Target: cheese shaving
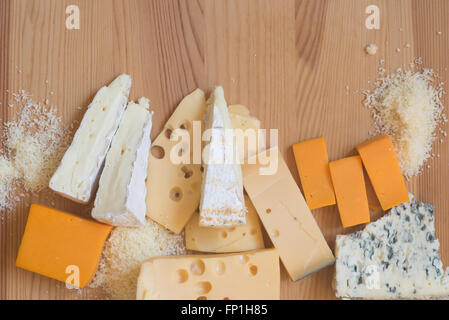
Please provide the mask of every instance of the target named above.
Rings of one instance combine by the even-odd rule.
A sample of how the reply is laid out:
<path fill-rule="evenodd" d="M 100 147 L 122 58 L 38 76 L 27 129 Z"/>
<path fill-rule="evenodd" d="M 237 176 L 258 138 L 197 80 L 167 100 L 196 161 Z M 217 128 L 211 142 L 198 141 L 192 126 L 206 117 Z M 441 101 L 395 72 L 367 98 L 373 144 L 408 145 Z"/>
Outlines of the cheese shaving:
<path fill-rule="evenodd" d="M 136 228 L 124 227 L 118 227 L 113 230 L 108 240 L 106 241 L 99 267 L 90 287 L 94 288 L 101 287 L 110 298 L 115 299 L 136 299 L 137 280 L 142 262 L 152 257 L 185 254 L 185 249 L 183 241 L 183 236 L 171 232 L 148 218 L 144 226 Z"/>
<path fill-rule="evenodd" d="M 436 138 L 435 130 L 440 123 L 448 120 L 443 112 L 444 107 L 440 99 L 444 93 L 441 82 L 438 82 L 438 76 L 430 69 L 424 69 L 417 71 L 397 69 L 395 72 L 378 79 L 375 84 L 375 89 L 371 92 L 366 90 L 362 91 L 365 95 L 364 105 L 371 109 L 374 122 L 375 134 L 387 134 L 391 136 L 403 175 L 408 179 L 420 173 L 425 162 L 431 155 L 432 143 Z M 418 59 L 414 62 L 420 64 L 422 60 Z"/>
<path fill-rule="evenodd" d="M 62 128 L 61 117 L 57 116 L 56 108 L 46 106 L 42 103 L 33 102 L 31 95 L 22 90 L 17 93 L 12 94 L 15 102 L 11 106 L 20 109 L 17 115 L 17 120 L 4 123 L 2 140 L 4 149 L 0 151 L 0 210 L 13 209 L 17 201 L 22 197 L 26 196 L 23 192 L 17 195 L 18 187 L 22 187 L 27 193 L 37 193 L 47 187 L 52 174 L 56 169 L 66 149 L 70 143 L 71 137 L 69 130 Z"/>

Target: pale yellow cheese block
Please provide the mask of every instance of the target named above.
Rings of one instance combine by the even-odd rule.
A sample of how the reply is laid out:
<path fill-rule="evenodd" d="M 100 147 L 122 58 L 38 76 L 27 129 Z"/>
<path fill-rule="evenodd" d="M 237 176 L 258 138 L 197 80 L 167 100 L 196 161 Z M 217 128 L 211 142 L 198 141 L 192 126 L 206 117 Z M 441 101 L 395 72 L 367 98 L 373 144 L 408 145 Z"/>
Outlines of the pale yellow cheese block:
<path fill-rule="evenodd" d="M 172 256 L 152 258 L 143 263 L 140 272 L 137 285 L 137 300 L 161 300 L 165 299 L 180 300 L 235 300 L 239 299 L 262 300 L 271 300 L 280 299 L 280 280 L 279 257 L 276 249 L 264 249 L 241 253 L 205 255 Z"/>
<path fill-rule="evenodd" d="M 274 245 L 278 249 L 280 257 L 291 278 L 296 281 L 335 262 L 333 254 L 307 205 L 301 192 L 277 148 L 268 150 L 278 162 L 278 168 L 276 173 L 271 175 L 260 175 L 259 169 L 264 166 L 258 160 L 256 164 L 243 164 L 242 169 L 244 186 L 256 209 L 262 222 Z M 247 162 L 251 163 L 252 159 Z"/>
<path fill-rule="evenodd" d="M 246 224 L 233 227 L 217 228 L 199 227 L 199 215 L 196 211 L 185 228 L 185 241 L 187 249 L 196 251 L 220 253 L 235 252 L 239 252 L 265 248 L 259 218 L 255 209 L 248 196 L 245 195 L 245 204 L 247 208 Z"/>
<path fill-rule="evenodd" d="M 245 106 L 240 104 L 236 104 L 234 105 L 229 105 L 228 107 L 228 111 L 231 113 L 237 114 L 246 117 L 250 117 L 250 110 Z"/>
<path fill-rule="evenodd" d="M 148 169 L 146 206 L 147 204 L 147 216 L 175 233 L 180 233 L 194 212 L 198 207 L 200 199 L 201 185 L 201 164 L 174 164 L 170 159 L 170 153 L 173 148 L 178 145 L 178 141 L 170 141 L 170 132 L 178 128 L 183 128 L 189 132 L 192 146 L 193 134 L 193 121 L 201 121 L 206 107 L 206 102 L 204 93 L 199 89 L 197 89 L 183 99 L 165 125 L 163 130 L 153 142 L 149 158 Z M 160 159 L 157 151 L 161 152 L 162 147 L 164 156 Z M 193 146 L 190 151 L 193 152 Z"/>
<path fill-rule="evenodd" d="M 258 137 L 258 129 L 260 129 L 260 120 L 254 117 L 250 117 L 248 111 L 248 115 L 244 115 L 242 111 L 239 108 L 247 108 L 241 105 L 231 105 L 228 108 L 231 121 L 233 129 L 241 129 L 243 134 L 241 139 L 236 135 L 236 141 L 240 159 L 242 162 L 249 157 L 254 155 L 257 153 Z M 238 108 L 234 108 L 237 106 L 240 107 Z M 250 136 L 253 134 L 255 136 Z"/>

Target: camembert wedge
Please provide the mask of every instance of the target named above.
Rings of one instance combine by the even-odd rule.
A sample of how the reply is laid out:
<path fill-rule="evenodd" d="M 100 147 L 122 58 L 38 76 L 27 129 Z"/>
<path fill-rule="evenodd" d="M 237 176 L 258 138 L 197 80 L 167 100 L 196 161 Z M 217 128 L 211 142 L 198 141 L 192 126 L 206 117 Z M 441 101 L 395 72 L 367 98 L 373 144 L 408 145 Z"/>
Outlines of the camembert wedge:
<path fill-rule="evenodd" d="M 61 162 L 58 168 L 50 180 L 49 187 L 56 192 L 76 202 L 85 203 L 89 202 L 92 192 L 96 185 L 100 171 L 102 167 L 113 137 L 116 132 L 126 107 L 127 102 L 131 85 L 131 76 L 123 74 L 115 79 L 109 86 L 101 88 L 97 93 L 89 106 L 73 139 L 72 143 L 65 153 Z"/>
<path fill-rule="evenodd" d="M 238 150 L 229 114 L 222 87 L 216 87 L 208 100 L 208 104 L 206 116 L 206 129 L 205 136 L 210 138 L 210 142 L 206 144 L 203 150 L 203 162 L 204 168 L 201 193 L 200 210 L 200 217 L 199 224 L 202 226 L 229 226 L 241 224 L 246 222 L 246 209 L 244 204 L 242 174 L 239 159 Z"/>
<path fill-rule="evenodd" d="M 99 182 L 99 187 L 92 212 L 92 217 L 101 222 L 116 226 L 138 226 L 144 224 L 146 213 L 146 189 L 145 180 L 147 175 L 148 159 L 151 142 L 150 137 L 152 125 L 152 116 L 153 112 L 149 111 L 149 99 L 141 97 L 137 104 L 133 102 L 129 103 L 116 134 L 113 139 L 110 150 L 107 155 L 104 169 Z"/>

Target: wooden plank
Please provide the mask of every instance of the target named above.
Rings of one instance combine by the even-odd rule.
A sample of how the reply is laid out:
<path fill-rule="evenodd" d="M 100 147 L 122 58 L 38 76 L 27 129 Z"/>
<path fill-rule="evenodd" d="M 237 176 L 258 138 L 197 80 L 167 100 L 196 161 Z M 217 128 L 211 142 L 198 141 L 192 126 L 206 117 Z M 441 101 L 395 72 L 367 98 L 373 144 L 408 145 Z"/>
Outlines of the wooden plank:
<path fill-rule="evenodd" d="M 228 102 L 245 104 L 261 120 L 263 128 L 279 128 L 279 146 L 295 179 L 299 183 L 291 147 L 293 143 L 313 137 L 325 135 L 330 160 L 354 154 L 354 146 L 367 139 L 372 128 L 370 114 L 362 105 L 361 89 L 370 89 L 377 76 L 380 58 L 386 61 L 381 66 L 391 71 L 421 56 L 426 66 L 436 68 L 443 79 L 448 79 L 449 22 L 445 17 L 449 3 L 443 0 L 427 2 L 416 0 L 283 0 L 169 0 L 165 1 L 111 0 L 94 1 L 84 0 L 0 0 L 0 83 L 1 117 L 5 120 L 14 119 L 14 111 L 6 107 L 11 93 L 20 89 L 30 91 L 36 100 L 50 99 L 67 125 L 82 118 L 86 107 L 98 89 L 123 71 L 133 76 L 132 100 L 144 95 L 150 98 L 155 115 L 152 137 L 156 136 L 182 97 L 197 87 L 209 91 L 215 85 L 223 85 Z M 15 268 L 14 264 L 27 216 L 27 207 L 22 203 L 0 224 L 0 299 L 67 299 L 102 298 L 98 290 L 71 291 L 55 281 Z M 436 156 L 422 175 L 408 182 L 408 187 L 419 199 L 435 204 L 437 234 L 441 241 L 443 262 L 449 264 L 449 220 L 444 215 L 449 209 L 449 200 L 445 195 L 449 186 L 449 151 L 446 140 L 433 146 Z M 334 267 L 329 267 L 294 284 L 282 270 L 282 299 L 334 299 L 330 285 Z M 361 228 L 342 229 L 336 206 L 313 211 L 328 242 L 333 247 L 336 234 L 352 232 Z M 65 25 L 65 7 L 71 4 L 79 5 L 81 17 L 81 30 L 66 30 Z M 372 4 L 378 5 L 381 13 L 381 30 L 368 30 L 365 26 L 365 8 Z M 58 208 L 88 216 L 90 207 L 76 204 L 58 197 L 53 205 Z M 366 56 L 363 48 L 370 43 L 378 44 L 379 50 L 375 56 Z M 28 200 L 51 205 L 50 197 L 44 195 Z M 377 202 L 369 184 L 369 201 Z M 443 103 L 449 104 L 446 95 Z"/>

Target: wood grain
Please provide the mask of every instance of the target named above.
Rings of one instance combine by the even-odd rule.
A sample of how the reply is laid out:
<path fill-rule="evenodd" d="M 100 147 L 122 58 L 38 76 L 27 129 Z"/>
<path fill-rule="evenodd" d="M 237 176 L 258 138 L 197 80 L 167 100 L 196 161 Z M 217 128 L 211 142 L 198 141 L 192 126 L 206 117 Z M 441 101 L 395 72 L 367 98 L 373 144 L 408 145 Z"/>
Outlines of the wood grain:
<path fill-rule="evenodd" d="M 407 64 L 420 55 L 426 66 L 437 70 L 442 79 L 448 79 L 449 21 L 445 15 L 449 10 L 449 2 L 442 0 L 427 1 L 413 0 L 194 0 L 104 0 L 100 1 L 78 0 L 0 0 L 0 82 L 1 116 L 3 121 L 14 118 L 14 111 L 7 107 L 12 92 L 22 88 L 31 92 L 36 100 L 50 98 L 67 124 L 81 119 L 86 107 L 98 89 L 120 73 L 130 73 L 133 79 L 132 100 L 144 95 L 150 98 L 155 115 L 152 137 L 155 138 L 181 98 L 198 87 L 208 92 L 216 84 L 223 85 L 228 102 L 245 104 L 261 120 L 264 128 L 279 128 L 279 145 L 295 178 L 299 182 L 291 149 L 292 144 L 311 137 L 325 136 L 331 161 L 354 153 L 354 146 L 368 138 L 372 123 L 369 112 L 362 106 L 362 89 L 370 89 L 377 76 L 380 58 L 385 60 L 384 67 L 389 71 Z M 14 263 L 27 217 L 27 207 L 21 203 L 15 210 L 5 213 L 6 218 L 0 226 L 0 299 L 93 299 L 103 297 L 98 290 L 70 291 L 56 281 L 16 268 Z M 421 200 L 435 204 L 437 234 L 441 241 L 443 262 L 449 264 L 449 200 L 447 196 L 449 184 L 449 151 L 445 140 L 434 144 L 434 153 L 441 155 L 429 161 L 430 168 L 408 182 L 408 188 Z M 282 269 L 282 299 L 334 299 L 330 284 L 334 267 L 329 267 L 294 284 Z M 352 232 L 361 228 L 342 229 L 336 207 L 314 210 L 315 217 L 332 248 L 336 234 Z M 66 30 L 65 25 L 65 7 L 70 4 L 79 5 L 82 24 L 80 30 Z M 378 5 L 381 12 L 381 30 L 365 29 L 365 7 L 372 4 Z M 58 208 L 88 216 L 89 208 L 57 197 L 54 205 Z M 362 49 L 369 43 L 376 43 L 380 49 L 375 56 L 367 56 Z M 51 204 L 47 194 L 28 201 Z M 372 187 L 368 185 L 370 201 L 376 202 Z M 449 104 L 446 95 L 443 103 Z"/>

